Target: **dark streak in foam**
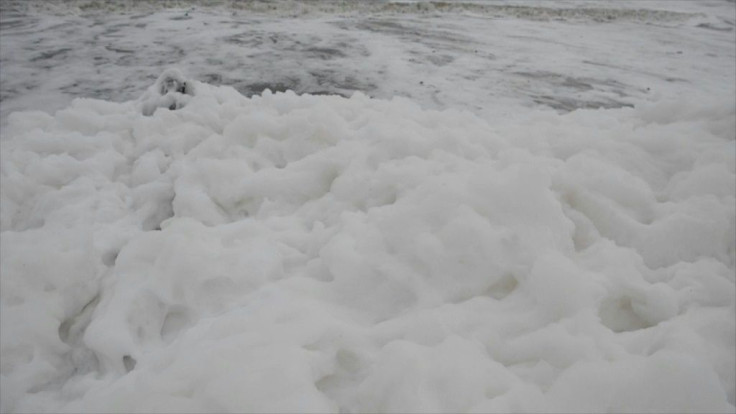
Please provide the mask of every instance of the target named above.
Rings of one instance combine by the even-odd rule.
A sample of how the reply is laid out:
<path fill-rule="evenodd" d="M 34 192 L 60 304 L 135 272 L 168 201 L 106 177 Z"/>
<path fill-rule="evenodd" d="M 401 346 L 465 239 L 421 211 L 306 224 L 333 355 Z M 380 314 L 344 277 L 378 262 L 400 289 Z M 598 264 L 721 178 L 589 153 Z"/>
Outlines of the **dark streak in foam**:
<path fill-rule="evenodd" d="M 651 76 L 656 78 L 663 79 L 662 74 L 645 71 L 606 63 L 601 62 L 597 62 L 586 60 L 582 60 L 582 64 L 605 67 L 614 69 L 625 72 L 631 72 Z M 671 82 L 688 82 L 687 79 L 670 77 L 665 79 L 666 81 Z"/>
<path fill-rule="evenodd" d="M 334 48 L 322 47 L 312 47 L 305 50 L 308 58 L 316 58 L 326 60 L 337 58 L 346 57 L 345 53 L 339 50 Z"/>
<path fill-rule="evenodd" d="M 105 49 L 116 53 L 134 53 L 137 51 L 133 50 L 129 50 L 127 49 L 117 48 L 109 45 L 105 47 Z"/>
<path fill-rule="evenodd" d="M 543 95 L 543 96 L 532 97 L 535 103 L 545 105 L 557 110 L 568 112 L 578 109 L 597 109 L 601 108 L 608 109 L 626 107 L 633 107 L 633 105 L 628 103 L 612 100 L 599 101 L 591 100 L 580 100 L 556 96 Z"/>
<path fill-rule="evenodd" d="M 54 58 L 61 55 L 65 55 L 65 54 L 73 49 L 70 48 L 64 48 L 56 50 L 41 53 L 41 54 L 35 57 L 30 59 L 31 62 L 34 62 L 42 60 L 46 60 Z"/>
<path fill-rule="evenodd" d="M 733 31 L 733 27 L 718 27 L 708 23 L 701 23 L 696 26 L 696 27 L 705 29 L 710 30 L 724 32 L 729 32 Z"/>

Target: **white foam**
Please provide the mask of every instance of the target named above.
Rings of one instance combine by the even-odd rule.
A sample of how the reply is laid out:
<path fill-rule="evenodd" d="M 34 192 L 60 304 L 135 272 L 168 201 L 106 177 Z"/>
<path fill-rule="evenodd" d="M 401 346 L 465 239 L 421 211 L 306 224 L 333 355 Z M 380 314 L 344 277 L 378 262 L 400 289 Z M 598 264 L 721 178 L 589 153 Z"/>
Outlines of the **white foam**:
<path fill-rule="evenodd" d="M 536 110 L 491 124 L 470 112 L 425 110 L 407 99 L 375 100 L 358 93 L 349 98 L 265 92 L 248 100 L 231 88 L 197 84 L 196 93 L 174 111 L 165 104 L 144 117 L 140 101 L 117 104 L 81 98 L 52 117 L 34 112 L 12 114 L 2 149 L 2 411 L 96 412 L 109 411 L 361 412 L 658 411 L 732 412 L 734 408 L 734 261 L 736 188 L 733 102 L 698 100 L 643 105 L 634 109 L 582 110 L 565 115 Z"/>

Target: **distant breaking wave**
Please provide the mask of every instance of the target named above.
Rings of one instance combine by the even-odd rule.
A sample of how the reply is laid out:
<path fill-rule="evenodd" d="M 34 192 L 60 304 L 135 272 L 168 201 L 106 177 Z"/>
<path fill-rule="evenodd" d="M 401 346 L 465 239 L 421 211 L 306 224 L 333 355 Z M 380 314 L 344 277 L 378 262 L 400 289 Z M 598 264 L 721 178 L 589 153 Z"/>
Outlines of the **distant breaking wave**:
<path fill-rule="evenodd" d="M 217 7 L 223 7 L 239 11 L 277 16 L 314 16 L 336 14 L 434 14 L 463 14 L 467 13 L 492 17 L 511 17 L 528 20 L 560 20 L 605 22 L 614 21 L 640 21 L 675 22 L 687 20 L 697 14 L 662 10 L 596 7 L 587 7 L 587 5 L 598 5 L 602 3 L 580 3 L 581 7 L 555 7 L 541 3 L 519 2 L 489 2 L 409 1 L 401 2 L 380 0 L 376 1 L 360 1 L 344 0 L 322 1 L 311 0 L 301 1 L 288 0 L 260 1 L 255 0 L 141 1 L 110 0 L 106 1 L 94 0 L 70 0 L 51 2 L 30 2 L 18 0 L 5 1 L 2 8 L 15 9 L 29 9 L 62 14 L 124 12 L 141 12 L 165 9 L 189 9 Z"/>

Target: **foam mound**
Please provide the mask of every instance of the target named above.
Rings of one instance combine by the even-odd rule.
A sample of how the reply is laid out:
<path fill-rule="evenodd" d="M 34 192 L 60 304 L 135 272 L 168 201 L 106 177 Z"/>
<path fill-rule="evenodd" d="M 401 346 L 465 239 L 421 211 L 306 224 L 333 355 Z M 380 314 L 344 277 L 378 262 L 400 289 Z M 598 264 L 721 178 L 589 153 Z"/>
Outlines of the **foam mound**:
<path fill-rule="evenodd" d="M 120 103 L 81 99 L 52 116 L 37 111 L 11 114 L 2 148 L 1 238 L 2 408 L 4 412 L 594 412 L 734 412 L 735 393 L 736 128 L 733 103 L 665 102 L 638 108 L 577 111 L 563 115 L 547 111 L 531 112 L 494 124 L 464 111 L 426 111 L 408 99 L 374 100 L 358 93 L 349 98 L 281 93 L 244 98 L 233 89 L 190 81 L 171 71 L 139 101 Z"/>

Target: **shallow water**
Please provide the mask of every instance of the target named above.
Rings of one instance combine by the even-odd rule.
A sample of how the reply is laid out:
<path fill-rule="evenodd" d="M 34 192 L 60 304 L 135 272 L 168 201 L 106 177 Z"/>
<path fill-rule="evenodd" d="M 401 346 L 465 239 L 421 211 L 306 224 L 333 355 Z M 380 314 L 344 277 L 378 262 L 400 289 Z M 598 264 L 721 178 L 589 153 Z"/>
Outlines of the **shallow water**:
<path fill-rule="evenodd" d="M 77 96 L 116 101 L 135 100 L 165 67 L 177 66 L 195 79 L 218 85 L 231 85 L 248 97 L 266 90 L 349 96 L 357 90 L 376 98 L 409 97 L 432 109 L 459 108 L 489 115 L 489 107 L 545 106 L 563 112 L 580 108 L 612 108 L 692 93 L 728 94 L 734 73 L 733 4 L 725 1 L 697 2 L 663 2 L 595 3 L 595 7 L 578 2 L 477 2 L 455 3 L 323 2 L 225 3 L 209 7 L 203 2 L 179 4 L 71 1 L 57 3 L 4 1 L 0 29 L 0 116 L 4 124 L 9 113 L 22 109 L 59 110 Z"/>

